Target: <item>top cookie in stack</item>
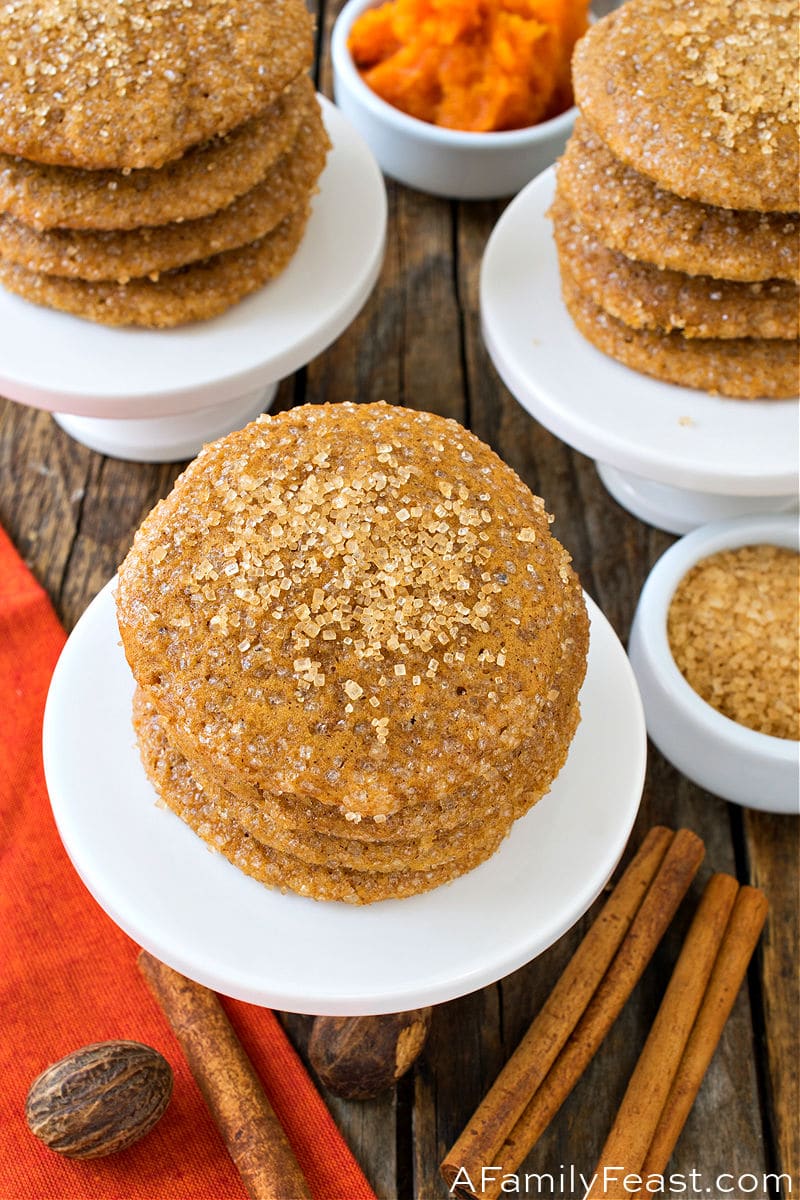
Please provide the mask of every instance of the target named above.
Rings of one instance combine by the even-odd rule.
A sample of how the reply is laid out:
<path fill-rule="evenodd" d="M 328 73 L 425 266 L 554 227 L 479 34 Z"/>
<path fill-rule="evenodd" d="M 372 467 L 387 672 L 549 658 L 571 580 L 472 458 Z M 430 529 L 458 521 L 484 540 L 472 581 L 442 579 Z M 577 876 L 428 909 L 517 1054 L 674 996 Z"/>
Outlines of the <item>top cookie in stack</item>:
<path fill-rule="evenodd" d="M 284 268 L 302 239 L 311 198 L 329 147 L 313 88 L 306 72 L 312 58 L 312 22 L 301 0 L 231 0 L 223 5 L 209 0 L 111 3 L 106 0 L 11 0 L 0 13 L 0 279 L 8 288 L 32 300 L 106 323 L 169 326 L 218 314 Z"/>
<path fill-rule="evenodd" d="M 632 367 L 665 380 L 739 398 L 793 396 L 798 390 L 798 96 L 796 17 L 794 4 L 783 0 L 765 6 L 758 0 L 631 0 L 595 25 L 577 46 L 573 64 L 575 95 L 581 114 L 558 170 L 557 199 L 552 211 L 565 301 L 580 331 L 600 349 Z"/>

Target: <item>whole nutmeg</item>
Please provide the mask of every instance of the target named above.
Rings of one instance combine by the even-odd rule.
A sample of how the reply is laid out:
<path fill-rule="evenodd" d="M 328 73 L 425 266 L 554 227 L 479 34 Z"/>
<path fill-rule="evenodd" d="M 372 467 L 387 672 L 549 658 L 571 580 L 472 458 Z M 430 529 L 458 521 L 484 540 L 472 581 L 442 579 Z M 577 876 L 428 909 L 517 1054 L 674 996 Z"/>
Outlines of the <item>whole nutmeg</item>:
<path fill-rule="evenodd" d="M 308 1045 L 309 1060 L 321 1081 L 332 1093 L 348 1099 L 370 1099 L 389 1088 L 410 1068 L 423 1049 L 430 1028 L 431 1008 L 423 1008 L 395 1014 L 347 1018 L 322 1016 L 315 1019 Z"/>
<path fill-rule="evenodd" d="M 125 1149 L 147 1133 L 157 1122 L 167 1107 L 172 1091 L 172 1070 L 163 1056 L 149 1046 L 133 1041 L 110 1041 L 82 1047 L 47 1068 L 31 1085 L 26 1102 L 26 1120 L 33 1134 L 52 1150 L 71 1158 L 86 1159 L 101 1157 Z"/>

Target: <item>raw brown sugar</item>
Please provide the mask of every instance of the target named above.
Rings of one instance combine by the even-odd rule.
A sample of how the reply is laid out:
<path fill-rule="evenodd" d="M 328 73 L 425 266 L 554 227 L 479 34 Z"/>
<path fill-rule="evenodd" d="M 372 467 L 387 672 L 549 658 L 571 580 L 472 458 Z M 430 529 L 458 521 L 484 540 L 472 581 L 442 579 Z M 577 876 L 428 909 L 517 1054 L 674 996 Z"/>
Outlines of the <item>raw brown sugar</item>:
<path fill-rule="evenodd" d="M 718 552 L 700 561 L 683 577 L 672 599 L 668 615 L 668 640 L 677 665 L 694 690 L 714 708 L 738 723 L 768 735 L 798 740 L 800 718 L 799 669 L 800 558 L 796 551 L 767 543 Z"/>

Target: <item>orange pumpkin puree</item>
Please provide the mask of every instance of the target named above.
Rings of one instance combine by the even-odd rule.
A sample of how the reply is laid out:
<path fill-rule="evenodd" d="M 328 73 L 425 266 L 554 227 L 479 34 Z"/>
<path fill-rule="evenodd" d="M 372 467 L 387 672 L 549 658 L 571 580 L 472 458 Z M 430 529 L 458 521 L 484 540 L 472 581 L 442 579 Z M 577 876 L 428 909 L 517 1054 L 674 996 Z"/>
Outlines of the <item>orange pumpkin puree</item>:
<path fill-rule="evenodd" d="M 587 27 L 588 0 L 390 0 L 379 7 L 366 10 L 352 25 L 348 46 L 364 81 L 385 101 L 409 115 L 448 128 L 469 131 L 496 131 L 526 127 L 556 115 L 571 105 L 570 59 L 574 44 Z"/>

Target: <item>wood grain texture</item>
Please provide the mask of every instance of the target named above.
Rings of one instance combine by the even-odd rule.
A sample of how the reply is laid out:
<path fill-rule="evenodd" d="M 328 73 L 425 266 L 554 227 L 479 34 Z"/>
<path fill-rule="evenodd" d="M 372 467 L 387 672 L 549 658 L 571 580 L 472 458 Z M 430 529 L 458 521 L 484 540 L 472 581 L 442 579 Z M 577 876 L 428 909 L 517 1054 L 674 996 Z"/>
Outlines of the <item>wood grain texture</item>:
<path fill-rule="evenodd" d="M 760 1005 L 758 1035 L 766 1047 L 765 1069 L 767 1089 L 766 1116 L 777 1152 L 775 1168 L 788 1173 L 791 1180 L 791 1195 L 800 1192 L 800 1087 L 796 1067 L 800 1060 L 800 979 L 798 972 L 796 921 L 798 892 L 797 873 L 800 860 L 800 829 L 796 818 L 747 811 L 744 815 L 745 842 L 751 881 L 766 891 L 771 907 L 751 981 L 756 1008 Z"/>
<path fill-rule="evenodd" d="M 673 540 L 622 511 L 604 490 L 590 460 L 566 447 L 524 412 L 499 381 L 480 338 L 478 285 L 481 255 L 503 203 L 458 204 L 435 199 L 389 183 L 389 245 L 376 290 L 350 328 L 306 369 L 281 384 L 273 411 L 301 402 L 386 401 L 434 411 L 464 421 L 516 469 L 555 515 L 554 531 L 571 552 L 582 581 L 624 641 L 638 596 L 651 566 Z M 706 862 L 676 920 L 594 1061 L 522 1169 L 558 1175 L 563 1165 L 588 1172 L 596 1159 L 656 1011 L 696 902 L 711 871 L 727 871 L 766 890 L 771 906 L 769 923 L 748 988 L 741 993 L 670 1166 L 674 1172 L 702 1171 L 704 1187 L 720 1172 L 790 1172 L 798 1189 L 798 1149 L 797 822 L 742 812 L 693 786 L 651 749 L 645 793 L 632 844 L 654 823 L 690 826 L 706 841 Z M 447 1194 L 437 1166 L 520 1038 L 600 906 L 600 900 L 578 925 L 541 957 L 498 983 L 436 1009 L 429 1043 L 411 1075 L 377 1101 L 349 1102 L 326 1096 L 335 1118 L 382 1200 L 444 1200 Z M 0 400 L 0 518 L 69 629 L 118 566 L 142 517 L 170 488 L 181 466 L 124 463 L 104 458 L 76 444 L 45 414 Z M 332 94 L 327 43 L 340 3 L 336 0 L 321 8 L 319 79 L 323 91 Z M 286 1015 L 285 1026 L 303 1055 L 310 1021 Z M 765 1199 L 777 1192 L 761 1184 L 747 1195 Z M 568 1187 L 554 1195 L 580 1196 Z M 550 1194 L 531 1186 L 528 1196 Z"/>

